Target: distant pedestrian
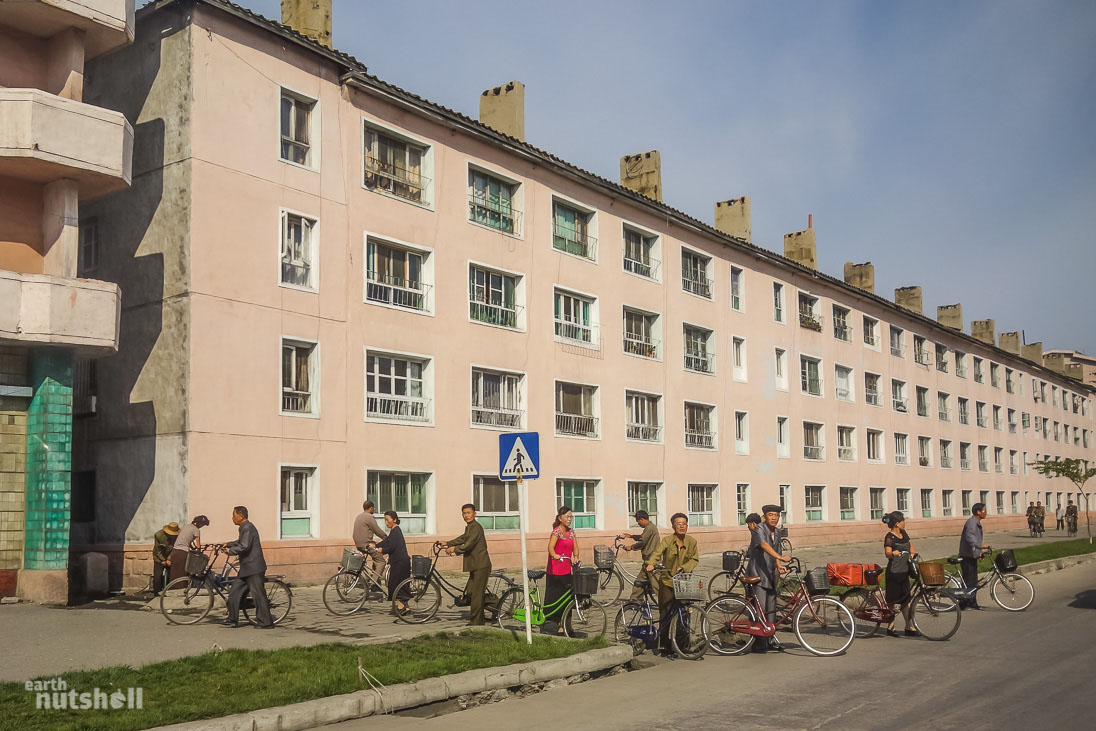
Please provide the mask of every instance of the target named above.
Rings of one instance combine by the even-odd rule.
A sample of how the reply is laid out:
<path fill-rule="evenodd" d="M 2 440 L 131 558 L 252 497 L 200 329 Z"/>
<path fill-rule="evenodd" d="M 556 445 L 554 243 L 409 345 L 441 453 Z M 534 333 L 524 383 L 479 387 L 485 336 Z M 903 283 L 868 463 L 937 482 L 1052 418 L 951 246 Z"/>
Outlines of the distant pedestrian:
<path fill-rule="evenodd" d="M 163 589 L 165 585 L 165 578 L 170 570 L 171 564 L 171 555 L 177 537 L 180 532 L 180 527 L 177 522 L 172 522 L 165 525 L 154 534 L 152 590 L 154 595 L 158 595 Z"/>
<path fill-rule="evenodd" d="M 239 539 L 226 544 L 225 549 L 229 554 L 239 557 L 239 570 L 231 585 L 227 602 L 228 618 L 222 623 L 233 628 L 237 626 L 240 604 L 246 596 L 250 595 L 255 609 L 255 617 L 259 628 L 268 629 L 274 626 L 264 584 L 267 567 L 263 553 L 258 530 L 248 519 L 248 509 L 244 506 L 237 506 L 233 509 L 232 522 L 239 528 Z"/>
<path fill-rule="evenodd" d="M 557 510 L 557 514 L 552 526 L 552 532 L 549 539 L 546 585 L 544 604 L 545 608 L 545 618 L 558 623 L 562 620 L 564 606 L 556 606 L 565 593 L 572 588 L 573 582 L 572 574 L 573 568 L 579 561 L 579 548 L 576 535 L 572 525 L 574 516 L 570 506 L 564 505 Z M 557 632 L 562 634 L 564 629 L 560 625 Z"/>
<path fill-rule="evenodd" d="M 190 551 L 201 551 L 200 530 L 211 523 L 205 515 L 200 515 L 193 518 L 190 523 L 182 527 L 174 542 L 174 548 L 170 555 L 170 573 L 169 582 L 173 581 L 186 575 L 186 562 Z"/>
<path fill-rule="evenodd" d="M 388 533 L 385 539 L 375 544 L 377 550 L 388 556 L 389 563 L 388 586 L 389 599 L 396 602 L 395 610 L 400 613 L 404 613 L 408 611 L 407 601 L 411 598 L 410 586 L 401 590 L 398 597 L 395 590 L 411 576 L 411 561 L 402 531 L 399 526 L 400 520 L 396 511 L 385 511 L 384 516 L 385 523 Z"/>
<path fill-rule="evenodd" d="M 372 541 L 378 538 L 382 540 L 387 537 L 387 533 L 379 526 L 375 517 L 375 504 L 370 500 L 365 500 L 363 504 L 363 512 L 356 517 L 353 526 L 353 540 L 357 549 L 364 552 Z M 385 558 L 381 553 L 372 553 L 370 573 L 378 582 L 383 573 Z"/>
<path fill-rule="evenodd" d="M 660 540 L 659 532 L 647 511 L 641 509 L 636 511 L 634 515 L 637 524 L 643 531 L 639 534 L 627 534 L 623 536 L 633 540 L 633 545 L 624 547 L 626 551 L 641 551 L 641 560 L 645 565 L 657 548 Z M 644 587 L 633 585 L 630 599 L 637 600 L 642 599 L 644 592 Z"/>
<path fill-rule="evenodd" d="M 673 576 L 679 573 L 691 573 L 699 563 L 698 545 L 696 539 L 688 535 L 688 516 L 683 513 L 675 513 L 671 518 L 672 534 L 662 539 L 655 551 L 645 564 L 646 571 L 650 574 L 658 563 L 665 565 L 658 577 L 657 592 L 660 612 L 659 627 L 659 638 L 660 652 L 668 654 L 673 652 L 668 629 L 676 603 L 676 598 L 673 588 Z"/>
<path fill-rule="evenodd" d="M 785 572 L 782 564 L 791 560 L 790 556 L 782 555 L 779 551 L 780 539 L 777 527 L 780 519 L 781 509 L 779 505 L 769 504 L 762 507 L 763 516 L 761 522 L 753 531 L 748 552 L 749 560 L 746 571 L 749 576 L 760 577 L 760 582 L 750 588 L 764 612 L 768 621 L 773 622 L 776 618 L 776 600 L 779 583 L 779 575 Z M 758 637 L 752 651 L 762 653 L 770 649 L 781 651 L 781 645 L 775 637 L 770 638 Z"/>
<path fill-rule="evenodd" d="M 1064 517 L 1065 513 L 1063 508 L 1060 502 L 1057 505 L 1055 512 L 1056 520 L 1056 530 L 1064 530 Z"/>
<path fill-rule="evenodd" d="M 913 544 L 905 529 L 905 517 L 900 511 L 894 511 L 883 518 L 889 529 L 884 538 L 884 549 L 887 560 L 885 575 L 886 584 L 885 593 L 886 602 L 893 607 L 899 605 L 905 624 L 905 636 L 919 636 L 912 621 L 913 604 L 911 598 L 910 569 L 910 557 L 914 552 Z M 900 636 L 894 628 L 894 617 L 888 625 L 887 634 L 894 637 Z"/>
<path fill-rule="evenodd" d="M 474 504 L 468 503 L 462 506 L 462 517 L 466 524 L 464 534 L 445 543 L 448 555 L 463 554 L 463 569 L 469 576 L 465 592 L 468 598 L 470 610 L 469 625 L 480 626 L 485 624 L 484 605 L 487 583 L 492 567 L 483 527 L 476 519 L 476 508 Z"/>
<path fill-rule="evenodd" d="M 1041 501 L 1037 501 L 1036 504 L 1034 514 L 1040 535 L 1045 532 L 1045 522 L 1046 510 Z"/>
<path fill-rule="evenodd" d="M 978 576 L 978 569 L 977 565 L 983 550 L 987 548 L 983 541 L 983 529 L 981 523 L 987 514 L 985 503 L 977 503 L 972 506 L 972 513 L 966 522 L 960 539 L 959 552 L 961 573 L 965 584 L 970 590 L 969 598 L 963 600 L 959 603 L 963 609 L 981 609 L 977 602 L 976 596 Z"/>
<path fill-rule="evenodd" d="M 1078 515 L 1078 507 L 1074 504 L 1073 500 L 1068 500 L 1065 510 L 1065 519 L 1067 526 L 1068 532 L 1076 533 L 1077 529 Z"/>

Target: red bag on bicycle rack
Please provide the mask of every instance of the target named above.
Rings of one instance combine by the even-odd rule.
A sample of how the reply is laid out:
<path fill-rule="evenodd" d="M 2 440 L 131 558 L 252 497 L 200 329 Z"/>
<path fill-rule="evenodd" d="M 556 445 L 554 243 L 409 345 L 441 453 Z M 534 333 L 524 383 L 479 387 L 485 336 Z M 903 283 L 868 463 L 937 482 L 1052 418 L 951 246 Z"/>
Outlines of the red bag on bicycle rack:
<path fill-rule="evenodd" d="M 831 563 L 826 563 L 827 575 L 832 586 L 855 586 L 878 585 L 878 575 L 869 577 L 864 575 L 866 570 L 879 570 L 879 566 L 875 564 Z"/>

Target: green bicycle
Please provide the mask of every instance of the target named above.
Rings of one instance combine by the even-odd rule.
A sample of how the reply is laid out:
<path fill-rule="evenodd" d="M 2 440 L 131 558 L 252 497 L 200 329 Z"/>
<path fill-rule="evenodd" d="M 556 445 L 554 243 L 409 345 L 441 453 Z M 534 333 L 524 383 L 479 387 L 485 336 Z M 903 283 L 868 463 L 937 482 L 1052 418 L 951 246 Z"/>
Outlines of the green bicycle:
<path fill-rule="evenodd" d="M 515 632 L 524 632 L 527 612 L 531 606 L 530 625 L 540 627 L 545 624 L 547 615 L 562 617 L 561 625 L 567 636 L 573 638 L 587 638 L 604 634 L 607 622 L 606 612 L 603 606 L 591 598 L 590 594 L 596 593 L 597 574 L 574 574 L 576 581 L 576 589 L 569 589 L 553 604 L 545 607 L 542 601 L 539 586 L 535 583 L 546 575 L 546 570 L 529 570 L 528 574 L 530 582 L 529 596 L 525 597 L 522 587 L 519 585 L 503 594 L 499 601 L 496 622 L 501 628 Z"/>

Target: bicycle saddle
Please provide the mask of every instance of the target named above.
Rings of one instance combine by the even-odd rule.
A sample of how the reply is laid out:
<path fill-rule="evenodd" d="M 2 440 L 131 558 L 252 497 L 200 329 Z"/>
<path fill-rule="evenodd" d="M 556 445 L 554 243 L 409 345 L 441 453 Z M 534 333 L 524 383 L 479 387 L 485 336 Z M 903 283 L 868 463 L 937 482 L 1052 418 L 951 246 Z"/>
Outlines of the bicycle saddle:
<path fill-rule="evenodd" d="M 528 570 L 527 572 L 529 580 L 538 580 L 546 575 L 546 570 Z"/>
<path fill-rule="evenodd" d="M 753 576 L 743 576 L 741 579 L 742 582 L 747 585 L 755 585 L 761 582 L 761 577 Z"/>
<path fill-rule="evenodd" d="M 949 564 L 960 564 L 961 562 L 961 558 L 957 557 L 951 557 L 947 559 Z"/>

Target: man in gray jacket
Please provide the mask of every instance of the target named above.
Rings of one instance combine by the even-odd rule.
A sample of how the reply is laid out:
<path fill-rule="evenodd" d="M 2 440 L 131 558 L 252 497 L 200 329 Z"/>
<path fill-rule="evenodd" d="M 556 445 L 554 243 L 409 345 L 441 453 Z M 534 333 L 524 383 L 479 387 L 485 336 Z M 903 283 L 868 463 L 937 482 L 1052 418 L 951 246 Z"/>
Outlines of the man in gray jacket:
<path fill-rule="evenodd" d="M 977 503 L 972 506 L 972 514 L 965 524 L 961 538 L 959 549 L 960 565 L 963 580 L 967 587 L 973 589 L 968 599 L 962 601 L 960 605 L 962 609 L 981 609 L 977 602 L 976 595 L 976 590 L 978 579 L 978 572 L 977 565 L 983 550 L 988 547 L 983 544 L 983 531 L 981 522 L 987 515 L 985 503 Z"/>
<path fill-rule="evenodd" d="M 265 572 L 267 568 L 257 528 L 248 520 L 248 509 L 244 506 L 238 506 L 233 509 L 232 522 L 239 527 L 239 539 L 226 544 L 226 550 L 232 555 L 239 556 L 239 570 L 231 586 L 227 603 L 228 617 L 222 624 L 237 628 L 240 603 L 249 593 L 253 600 L 259 628 L 268 629 L 274 627 L 264 586 Z"/>

